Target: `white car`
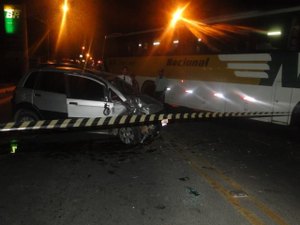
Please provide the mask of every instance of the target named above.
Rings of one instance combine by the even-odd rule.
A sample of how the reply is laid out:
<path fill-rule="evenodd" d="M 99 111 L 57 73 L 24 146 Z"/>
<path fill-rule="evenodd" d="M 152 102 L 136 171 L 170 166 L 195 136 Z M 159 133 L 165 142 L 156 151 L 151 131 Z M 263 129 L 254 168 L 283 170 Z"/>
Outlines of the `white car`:
<path fill-rule="evenodd" d="M 164 106 L 156 100 L 148 96 L 135 94 L 131 86 L 121 80 L 115 75 L 102 72 L 85 71 L 79 68 L 68 66 L 48 65 L 29 71 L 20 81 L 16 88 L 13 100 L 14 119 L 16 122 L 72 118 L 91 118 L 113 116 L 139 114 L 149 114 L 161 112 Z M 147 125 L 139 127 L 125 127 L 108 130 L 101 130 L 102 133 L 113 135 L 118 135 L 121 141 L 127 144 L 136 144 L 155 134 L 159 125 Z"/>

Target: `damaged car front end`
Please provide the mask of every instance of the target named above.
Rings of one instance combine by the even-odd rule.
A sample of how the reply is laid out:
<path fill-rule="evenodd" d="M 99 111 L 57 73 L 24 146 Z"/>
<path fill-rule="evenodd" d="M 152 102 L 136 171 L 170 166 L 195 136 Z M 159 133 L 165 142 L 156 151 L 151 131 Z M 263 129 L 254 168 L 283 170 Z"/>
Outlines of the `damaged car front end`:
<path fill-rule="evenodd" d="M 155 99 L 149 96 L 145 95 L 137 94 L 135 90 L 133 90 L 132 86 L 128 84 L 119 78 L 115 77 L 115 79 L 110 80 L 111 88 L 110 86 L 111 92 L 110 94 L 116 108 L 120 108 L 124 107 L 123 111 L 119 111 L 120 115 L 146 115 L 159 113 L 163 112 L 164 108 L 163 104 Z M 133 126 L 123 127 L 119 128 L 117 134 L 122 142 L 126 144 L 136 144 L 143 143 L 148 140 L 151 140 L 158 135 L 161 125 L 158 121 L 156 124 L 147 124 L 140 126 Z"/>

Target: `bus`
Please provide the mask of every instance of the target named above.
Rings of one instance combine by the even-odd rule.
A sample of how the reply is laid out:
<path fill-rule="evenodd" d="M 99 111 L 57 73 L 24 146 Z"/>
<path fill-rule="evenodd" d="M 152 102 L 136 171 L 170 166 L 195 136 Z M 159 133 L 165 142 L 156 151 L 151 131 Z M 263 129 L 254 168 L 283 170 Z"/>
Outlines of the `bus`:
<path fill-rule="evenodd" d="M 211 18 L 197 24 L 197 31 L 184 24 L 177 26 L 171 37 L 165 38 L 166 31 L 162 29 L 157 29 L 124 34 L 117 34 L 105 37 L 104 59 L 107 70 L 114 73 L 120 73 L 124 65 L 135 75 L 143 93 L 153 89 L 154 81 L 160 69 L 164 69 L 168 83 L 165 98 L 167 104 L 214 112 L 286 112 L 288 116 L 276 116 L 258 119 L 262 121 L 286 125 L 293 124 L 300 125 L 300 6 L 277 10 L 249 12 L 220 17 Z"/>

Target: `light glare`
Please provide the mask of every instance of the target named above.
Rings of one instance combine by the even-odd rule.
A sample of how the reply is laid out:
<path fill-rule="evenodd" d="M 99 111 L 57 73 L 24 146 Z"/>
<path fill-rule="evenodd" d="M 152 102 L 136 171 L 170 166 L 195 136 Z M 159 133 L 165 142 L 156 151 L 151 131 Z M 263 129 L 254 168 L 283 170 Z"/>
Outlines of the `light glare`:
<path fill-rule="evenodd" d="M 66 12 L 70 9 L 69 8 L 67 4 L 65 3 L 62 7 L 63 11 Z"/>
<path fill-rule="evenodd" d="M 189 3 L 184 6 L 184 7 L 177 9 L 173 15 L 172 20 L 171 19 L 170 25 L 171 27 L 175 27 L 178 21 L 182 19 L 183 17 L 183 13 L 185 9 L 186 9 L 189 4 Z"/>
<path fill-rule="evenodd" d="M 245 96 L 243 99 L 246 101 L 250 102 L 254 102 L 253 103 L 258 101 L 254 98 L 249 96 Z"/>
<path fill-rule="evenodd" d="M 221 93 L 214 93 L 214 96 L 220 98 L 224 99 L 225 98 L 223 94 Z"/>
<path fill-rule="evenodd" d="M 280 36 L 282 34 L 281 31 L 271 31 L 266 34 L 269 36 Z"/>
<path fill-rule="evenodd" d="M 189 94 L 193 94 L 193 90 L 185 90 L 185 92 Z"/>
<path fill-rule="evenodd" d="M 67 14 L 68 8 L 68 0 L 64 0 L 64 3 L 62 9 L 63 9 L 63 13 L 61 22 L 59 32 L 57 41 L 56 46 L 55 52 L 56 51 L 57 51 L 59 47 L 61 40 L 64 28 L 66 21 Z"/>

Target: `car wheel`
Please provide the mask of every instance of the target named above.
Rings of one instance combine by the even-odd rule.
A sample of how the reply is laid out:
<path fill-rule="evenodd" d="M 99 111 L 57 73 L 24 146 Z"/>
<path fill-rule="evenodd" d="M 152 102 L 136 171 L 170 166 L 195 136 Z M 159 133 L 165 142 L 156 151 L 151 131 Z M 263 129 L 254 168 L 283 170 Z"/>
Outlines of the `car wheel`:
<path fill-rule="evenodd" d="M 17 111 L 14 117 L 14 120 L 17 122 L 21 123 L 27 121 L 37 121 L 39 120 L 39 116 L 34 112 L 30 110 L 22 109 L 21 109 Z"/>
<path fill-rule="evenodd" d="M 135 127 L 124 127 L 119 129 L 119 137 L 122 143 L 129 145 L 134 145 L 140 143 L 141 137 L 141 135 L 139 129 Z"/>

